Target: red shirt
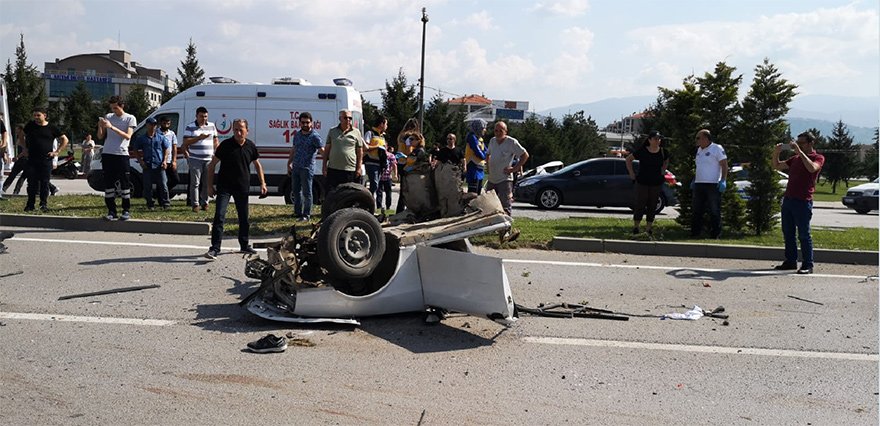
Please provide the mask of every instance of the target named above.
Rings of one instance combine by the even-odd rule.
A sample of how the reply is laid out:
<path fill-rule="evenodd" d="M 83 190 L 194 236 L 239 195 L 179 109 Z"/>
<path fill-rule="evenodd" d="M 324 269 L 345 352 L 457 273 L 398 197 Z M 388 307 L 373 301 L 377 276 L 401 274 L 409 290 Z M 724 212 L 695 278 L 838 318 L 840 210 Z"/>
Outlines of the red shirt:
<path fill-rule="evenodd" d="M 824 156 L 815 151 L 805 155 L 820 168 L 815 173 L 810 173 L 806 168 L 799 156 L 795 156 L 785 161 L 788 166 L 789 180 L 784 195 L 786 197 L 808 201 L 812 200 L 812 195 L 814 192 L 817 179 L 825 160 Z"/>

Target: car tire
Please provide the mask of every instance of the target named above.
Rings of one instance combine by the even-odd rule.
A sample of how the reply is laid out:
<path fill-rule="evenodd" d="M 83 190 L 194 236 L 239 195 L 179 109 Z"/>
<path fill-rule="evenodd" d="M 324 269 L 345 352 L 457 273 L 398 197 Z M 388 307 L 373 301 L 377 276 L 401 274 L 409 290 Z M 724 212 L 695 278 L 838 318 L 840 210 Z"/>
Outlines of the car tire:
<path fill-rule="evenodd" d="M 859 214 L 866 214 L 870 212 L 870 209 L 860 208 L 855 209 L 855 211 Z"/>
<path fill-rule="evenodd" d="M 345 280 L 362 279 L 371 275 L 381 261 L 385 251 L 386 241 L 380 224 L 373 214 L 359 208 L 344 208 L 333 213 L 322 222 L 318 235 L 317 250 L 321 267 L 332 277 Z"/>
<path fill-rule="evenodd" d="M 337 211 L 346 208 L 358 208 L 367 211 L 371 216 L 375 209 L 375 200 L 367 188 L 357 183 L 348 183 L 337 186 L 329 193 L 323 201 L 321 208 L 321 214 L 323 219 L 327 218 Z"/>
<path fill-rule="evenodd" d="M 76 168 L 69 167 L 65 167 L 62 171 L 63 176 L 68 179 L 72 180 L 77 178 L 78 173 L 76 169 Z"/>
<path fill-rule="evenodd" d="M 655 208 L 655 212 L 654 210 L 655 215 L 661 213 L 663 209 L 667 208 L 668 202 L 665 195 L 661 193 L 658 198 L 657 206 Z"/>
<path fill-rule="evenodd" d="M 545 188 L 538 192 L 537 199 L 537 206 L 541 209 L 554 209 L 558 208 L 561 204 L 562 199 L 561 194 L 556 188 Z"/>

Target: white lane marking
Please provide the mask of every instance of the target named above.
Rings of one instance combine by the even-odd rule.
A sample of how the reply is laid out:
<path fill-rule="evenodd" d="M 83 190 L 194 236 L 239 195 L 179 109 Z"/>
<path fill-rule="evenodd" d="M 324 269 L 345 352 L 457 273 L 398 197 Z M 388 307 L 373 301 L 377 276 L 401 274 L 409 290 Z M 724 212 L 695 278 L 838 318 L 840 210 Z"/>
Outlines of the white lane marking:
<path fill-rule="evenodd" d="M 171 320 L 144 319 L 132 318 L 94 317 L 67 315 L 26 313 L 0 312 L 0 318 L 6 319 L 56 321 L 94 323 L 136 325 L 159 326 L 169 326 L 177 323 Z"/>
<path fill-rule="evenodd" d="M 719 354 L 772 356 L 777 357 L 811 358 L 880 362 L 880 355 L 876 354 L 800 351 L 791 350 L 710 346 L 653 343 L 573 338 L 541 337 L 523 337 L 524 342 L 543 344 L 599 347 L 612 348 L 657 350 Z"/>
<path fill-rule="evenodd" d="M 503 263 L 520 264 L 539 264 L 559 266 L 571 266 L 634 269 L 659 270 L 667 271 L 680 270 L 700 272 L 733 272 L 743 274 L 770 276 L 779 276 L 796 275 L 792 272 L 787 271 L 759 270 L 724 269 L 689 267 L 677 267 L 661 266 L 626 264 L 608 264 L 585 262 L 548 261 L 540 260 L 503 259 Z M 811 274 L 809 275 L 797 275 L 799 277 L 835 278 L 848 279 L 865 279 L 867 276 L 838 275 L 830 274 Z"/>
<path fill-rule="evenodd" d="M 99 245 L 120 246 L 148 247 L 159 248 L 174 248 L 189 249 L 206 250 L 205 246 L 170 244 L 143 243 L 125 242 L 101 241 L 71 240 L 53 239 L 14 237 L 6 241 L 18 241 L 39 242 L 85 244 Z M 237 252 L 237 249 L 229 248 L 220 250 L 227 251 Z M 258 248 L 257 251 L 267 251 L 263 248 Z"/>
<path fill-rule="evenodd" d="M 784 273 L 776 271 L 761 271 L 739 270 L 704 268 L 673 267 L 629 264 L 624 265 L 618 264 L 608 264 L 585 262 L 548 261 L 540 260 L 507 259 L 503 259 L 504 263 L 517 264 L 541 264 L 561 266 L 573 266 L 630 269 L 661 270 L 665 271 L 680 270 L 689 270 L 709 272 L 731 272 L 748 273 L 754 275 L 794 275 L 791 273 Z M 19 241 L 40 242 L 123 246 L 166 248 L 174 248 L 204 250 L 204 246 L 170 244 L 97 241 L 50 239 L 14 237 L 6 241 Z M 833 278 L 848 279 L 865 279 L 867 276 L 860 276 L 825 274 L 799 275 L 799 277 Z M 234 252 L 239 251 L 232 248 L 227 248 L 222 251 Z M 263 248 L 258 248 L 257 251 L 267 251 Z"/>

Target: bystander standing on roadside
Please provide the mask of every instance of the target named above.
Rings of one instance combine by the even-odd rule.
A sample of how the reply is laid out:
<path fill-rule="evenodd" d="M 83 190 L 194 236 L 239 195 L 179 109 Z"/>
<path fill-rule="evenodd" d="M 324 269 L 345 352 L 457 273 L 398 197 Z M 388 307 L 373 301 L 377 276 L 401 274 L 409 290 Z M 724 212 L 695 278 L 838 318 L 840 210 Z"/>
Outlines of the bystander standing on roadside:
<path fill-rule="evenodd" d="M 482 119 L 475 119 L 468 123 L 469 132 L 466 136 L 465 154 L 464 159 L 466 163 L 466 180 L 468 187 L 468 192 L 473 193 L 480 194 L 482 190 L 484 177 L 484 168 L 486 164 L 486 145 L 483 140 L 483 136 L 485 132 L 487 125 L 486 121 Z"/>
<path fill-rule="evenodd" d="M 98 139 L 106 138 L 103 146 L 101 158 L 104 177 L 105 191 L 105 203 L 108 209 L 106 220 L 128 220 L 130 216 L 130 208 L 131 188 L 129 162 L 129 143 L 137 123 L 136 117 L 124 111 L 124 102 L 120 96 L 112 96 L 109 101 L 109 106 L 112 112 L 99 119 L 97 133 Z M 118 195 L 122 200 L 122 215 L 117 217 L 117 209 L 115 199 Z"/>
<path fill-rule="evenodd" d="M 300 129 L 295 132 L 291 144 L 291 149 L 287 164 L 287 168 L 291 181 L 291 191 L 294 204 L 294 215 L 298 221 L 309 221 L 312 210 L 313 198 L 312 192 L 314 172 L 315 154 L 324 155 L 324 143 L 319 133 L 313 130 L 313 116 L 308 112 L 303 112 L 298 116 Z"/>
<path fill-rule="evenodd" d="M 374 120 L 373 124 L 371 129 L 366 131 L 364 135 L 364 140 L 366 144 L 366 149 L 363 162 L 365 167 L 370 194 L 375 197 L 377 192 L 381 176 L 383 172 L 387 167 L 387 147 L 385 131 L 387 130 L 388 119 L 383 115 L 379 114 Z"/>
<path fill-rule="evenodd" d="M 9 163 L 11 159 L 8 154 L 9 144 L 8 134 L 5 122 L 5 117 L 0 113 L 0 152 L 3 152 L 0 156 L 0 187 L 5 187 L 5 165 Z M 0 192 L 0 200 L 4 200 L 2 192 Z"/>
<path fill-rule="evenodd" d="M 27 123 L 23 129 L 25 149 L 25 157 L 28 157 L 26 172 L 28 178 L 27 201 L 24 211 L 31 211 L 35 210 L 36 195 L 39 190 L 40 204 L 40 211 L 48 211 L 47 200 L 50 192 L 49 183 L 53 159 L 57 157 L 59 153 L 65 150 L 68 144 L 68 138 L 58 128 L 47 121 L 47 112 L 45 108 L 39 107 L 33 109 L 33 121 Z M 60 146 L 56 149 L 52 149 L 56 139 L 60 141 Z"/>
<path fill-rule="evenodd" d="M 83 175 L 87 176 L 90 169 L 92 158 L 93 160 L 93 154 L 95 147 L 95 143 L 93 139 L 91 134 L 87 134 L 81 145 L 82 151 L 82 163 Z"/>
<path fill-rule="evenodd" d="M 727 186 L 728 164 L 727 158 L 724 148 L 711 140 L 711 132 L 707 129 L 700 129 L 696 135 L 696 143 L 698 147 L 695 158 L 696 171 L 694 180 L 691 186 L 692 192 L 692 210 L 691 237 L 696 238 L 700 237 L 702 230 L 704 214 L 708 211 L 710 217 L 709 230 L 709 236 L 714 239 L 719 238 L 721 233 L 721 194 L 726 191 Z"/>
<path fill-rule="evenodd" d="M 250 166 L 252 162 L 260 183 L 260 193 L 262 197 L 268 193 L 262 166 L 259 161 L 259 154 L 255 143 L 247 138 L 248 132 L 248 123 L 246 119 L 235 119 L 233 123 L 233 137 L 225 140 L 219 145 L 214 153 L 211 161 L 208 165 L 207 184 L 209 197 L 216 195 L 215 211 L 211 233 L 211 245 L 205 256 L 210 259 L 215 259 L 219 254 L 221 246 L 225 220 L 230 198 L 234 199 L 238 220 L 238 240 L 240 247 L 240 252 L 248 254 L 257 254 L 249 243 L 249 233 L 248 200 L 250 184 Z M 220 168 L 216 176 L 217 182 L 215 190 L 215 168 L 219 162 Z"/>
<path fill-rule="evenodd" d="M 346 183 L 358 182 L 361 177 L 361 167 L 363 162 L 365 143 L 359 131 L 353 127 L 353 113 L 347 109 L 339 111 L 339 125 L 330 130 L 326 141 L 323 168 L 326 185 L 326 190 L 328 194 L 338 185 Z"/>
<path fill-rule="evenodd" d="M 14 164 L 6 180 L 1 187 L 5 193 L 14 182 L 15 184 L 13 195 L 18 195 L 24 183 L 27 179 L 25 171 L 27 163 L 23 129 L 24 125 L 18 124 L 15 129 L 14 147 L 15 155 L 12 160 Z M 18 175 L 18 181 L 14 180 Z"/>
<path fill-rule="evenodd" d="M 205 107 L 201 106 L 196 109 L 196 120 L 185 127 L 182 148 L 188 164 L 189 180 L 189 188 L 188 193 L 193 212 L 207 210 L 208 200 L 208 194 L 207 181 L 204 175 L 209 172 L 208 166 L 219 143 L 218 135 L 215 124 L 208 121 L 208 111 Z"/>
<path fill-rule="evenodd" d="M 419 121 L 414 118 L 410 118 L 405 123 L 397 138 L 397 142 L 398 174 L 401 187 L 398 196 L 398 200 L 396 208 L 396 213 L 402 213 L 406 208 L 405 189 L 406 181 L 405 176 L 407 172 L 406 168 L 416 162 L 414 150 L 423 145 L 424 141 L 421 132 Z"/>
<path fill-rule="evenodd" d="M 661 146 L 662 136 L 658 131 L 651 131 L 642 147 L 626 157 L 626 166 L 630 177 L 635 184 L 635 196 L 632 234 L 635 235 L 639 233 L 642 217 L 646 215 L 646 224 L 645 231 L 649 236 L 653 236 L 653 225 L 655 217 L 655 211 L 665 178 L 664 174 L 668 166 L 669 156 Z M 637 174 L 634 172 L 633 160 L 639 160 L 639 169 Z"/>
<path fill-rule="evenodd" d="M 488 183 L 486 187 L 487 191 L 494 190 L 499 199 L 506 214 L 511 215 L 511 206 L 513 174 L 521 172 L 524 165 L 529 158 L 529 154 L 515 138 L 508 136 L 506 122 L 497 122 L 494 128 L 494 136 L 489 142 L 486 149 L 486 156 L 489 169 Z M 516 166 L 511 166 L 514 159 L 518 159 Z"/>
<path fill-rule="evenodd" d="M 165 170 L 168 166 L 168 161 L 171 151 L 171 143 L 161 132 L 157 131 L 157 120 L 151 117 L 146 120 L 146 132 L 134 140 L 133 148 L 143 171 L 143 192 L 147 209 L 151 210 L 155 208 L 153 197 L 153 185 L 157 185 L 159 206 L 163 209 L 170 207 L 169 195 Z"/>
<path fill-rule="evenodd" d="M 397 178 L 398 169 L 397 160 L 395 153 L 396 150 L 394 146 L 389 146 L 386 152 L 387 162 L 387 166 L 382 172 L 376 194 L 376 204 L 380 209 L 382 214 L 385 214 L 386 210 L 390 209 L 392 198 L 392 180 Z M 382 201 L 384 195 L 385 200 L 384 207 Z"/>
<path fill-rule="evenodd" d="M 465 164 L 464 161 L 464 156 L 460 150 L 456 147 L 457 139 L 456 135 L 450 132 L 446 137 L 446 145 L 437 149 L 436 158 L 437 163 L 453 165 L 459 167 L 463 172 Z"/>
<path fill-rule="evenodd" d="M 177 169 L 178 139 L 175 132 L 171 129 L 172 121 L 170 117 L 166 115 L 158 117 L 159 129 L 161 133 L 169 142 L 171 146 L 170 154 L 165 171 L 167 183 L 167 187 L 169 192 L 169 199 L 174 188 L 178 185 L 180 180 Z"/>
<path fill-rule="evenodd" d="M 794 152 L 793 156 L 784 161 L 780 161 L 779 156 L 784 144 L 777 144 L 773 152 L 772 163 L 777 170 L 788 170 L 789 178 L 783 197 L 781 209 L 781 224 L 785 249 L 785 260 L 782 264 L 775 266 L 776 270 L 797 270 L 798 274 L 812 274 L 814 265 L 812 237 L 810 231 L 810 222 L 812 217 L 813 195 L 817 179 L 825 160 L 823 155 L 815 151 L 814 146 L 816 138 L 811 132 L 805 132 L 798 135 L 797 140 L 790 142 L 790 146 Z M 801 267 L 797 269 L 797 261 L 798 257 L 797 244 L 799 240 L 801 249 Z"/>

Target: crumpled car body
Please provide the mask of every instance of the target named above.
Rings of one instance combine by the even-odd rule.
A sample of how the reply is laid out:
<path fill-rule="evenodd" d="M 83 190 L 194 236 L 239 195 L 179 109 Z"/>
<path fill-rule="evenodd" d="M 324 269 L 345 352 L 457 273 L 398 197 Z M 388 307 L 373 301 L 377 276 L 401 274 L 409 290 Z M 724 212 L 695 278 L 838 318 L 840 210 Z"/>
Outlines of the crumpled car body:
<path fill-rule="evenodd" d="M 262 280 L 260 288 L 241 303 L 253 314 L 271 320 L 300 323 L 326 322 L 358 324 L 357 318 L 370 316 L 412 312 L 453 311 L 486 318 L 508 325 L 515 320 L 514 303 L 509 284 L 501 259 L 473 253 L 468 237 L 508 232 L 513 220 L 504 213 L 496 194 L 490 192 L 470 200 L 461 215 L 415 223 L 381 226 L 384 248 L 380 260 L 368 276 L 340 278 L 326 258 L 315 253 L 329 248 L 339 253 L 338 259 L 349 266 L 363 264 L 361 255 L 373 248 L 363 214 L 356 220 L 333 226 L 342 229 L 331 238 L 322 236 L 324 232 L 314 230 L 311 237 L 301 238 L 293 234 L 277 244 L 267 247 L 268 260 L 253 258 L 247 261 L 246 275 Z M 348 208 L 333 214 L 356 216 Z M 328 225 L 323 221 L 318 228 Z"/>

